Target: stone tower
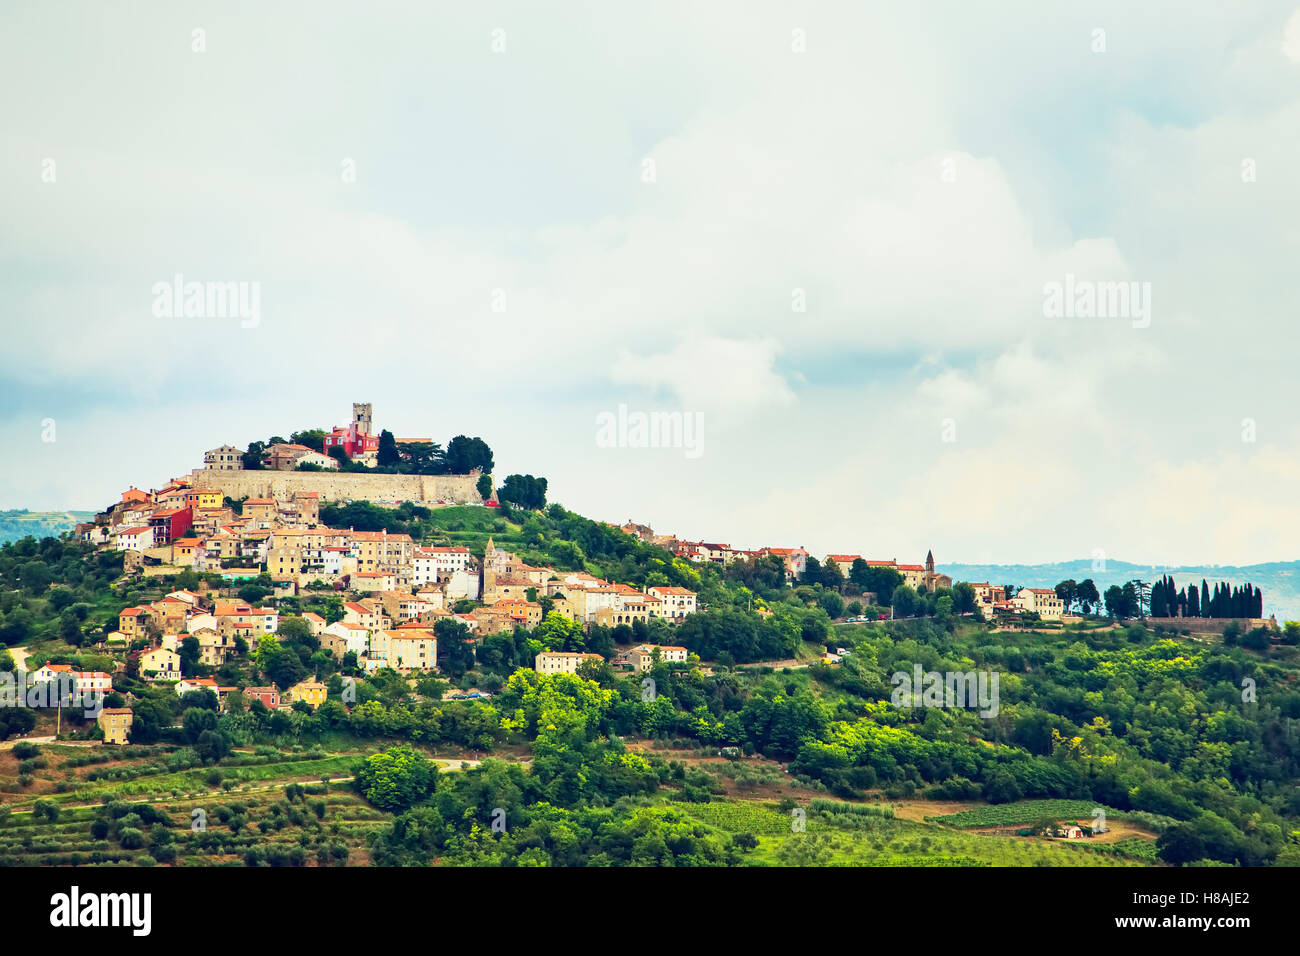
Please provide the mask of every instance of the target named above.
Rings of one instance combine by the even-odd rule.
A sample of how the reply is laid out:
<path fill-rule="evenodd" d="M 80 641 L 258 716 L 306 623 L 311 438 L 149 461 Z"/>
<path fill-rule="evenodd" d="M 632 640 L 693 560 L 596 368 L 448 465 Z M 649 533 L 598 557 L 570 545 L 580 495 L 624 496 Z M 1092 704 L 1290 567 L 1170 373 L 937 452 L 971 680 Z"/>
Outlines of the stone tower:
<path fill-rule="evenodd" d="M 372 403 L 353 403 L 353 415 L 352 422 L 355 432 L 362 434 L 372 434 Z"/>
<path fill-rule="evenodd" d="M 482 576 L 480 594 L 483 598 L 496 587 L 496 550 L 491 535 L 486 544 L 482 566 Z"/>

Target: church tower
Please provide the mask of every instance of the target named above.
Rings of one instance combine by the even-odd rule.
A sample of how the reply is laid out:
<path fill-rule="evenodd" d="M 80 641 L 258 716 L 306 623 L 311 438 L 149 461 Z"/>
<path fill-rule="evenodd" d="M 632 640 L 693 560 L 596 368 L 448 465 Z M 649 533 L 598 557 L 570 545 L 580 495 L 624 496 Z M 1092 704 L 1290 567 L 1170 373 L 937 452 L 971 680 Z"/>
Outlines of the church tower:
<path fill-rule="evenodd" d="M 927 590 L 933 590 L 936 576 L 935 571 L 935 565 L 932 550 L 928 550 L 925 565 L 925 583 Z"/>
<path fill-rule="evenodd" d="M 480 594 L 485 600 L 489 593 L 494 591 L 496 586 L 496 551 L 493 540 L 490 535 L 485 547 L 482 565 L 482 577 Z"/>
<path fill-rule="evenodd" d="M 362 434 L 373 434 L 372 429 L 373 420 L 371 403 L 353 403 L 353 420 L 352 424 L 355 431 Z"/>

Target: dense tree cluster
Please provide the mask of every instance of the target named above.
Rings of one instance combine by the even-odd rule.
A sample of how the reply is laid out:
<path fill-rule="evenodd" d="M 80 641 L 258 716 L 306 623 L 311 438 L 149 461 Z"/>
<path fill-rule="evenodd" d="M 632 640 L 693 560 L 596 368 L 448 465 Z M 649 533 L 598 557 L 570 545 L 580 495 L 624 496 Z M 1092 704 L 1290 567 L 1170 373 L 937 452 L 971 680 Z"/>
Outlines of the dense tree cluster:
<path fill-rule="evenodd" d="M 380 431 L 375 467 L 369 467 L 352 460 L 341 446 L 332 446 L 327 453 L 338 461 L 341 469 L 352 472 L 428 475 L 466 475 L 476 470 L 489 475 L 494 467 L 492 450 L 482 438 L 459 435 L 452 438 L 445 449 L 437 442 L 420 442 L 398 443 L 390 430 Z M 242 467 L 247 470 L 259 470 L 267 467 L 266 458 L 271 445 L 285 443 L 285 438 L 273 436 L 266 441 L 252 441 L 241 456 Z M 325 454 L 324 441 L 326 434 L 322 429 L 292 432 L 289 441 Z M 305 470 L 318 470 L 319 466 L 304 464 L 298 467 Z"/>
<path fill-rule="evenodd" d="M 10 646 L 33 639 L 57 639 L 77 648 L 100 631 L 91 614 L 102 601 L 103 592 L 121 573 L 124 557 L 119 553 L 94 551 L 91 547 L 69 539 L 45 538 L 40 541 L 27 538 L 0 546 L 0 643 Z"/>
<path fill-rule="evenodd" d="M 1068 613 L 1076 609 L 1081 610 L 1084 615 L 1090 614 L 1101 605 L 1102 598 L 1093 580 L 1089 578 L 1078 582 L 1072 579 L 1067 579 L 1057 584 L 1054 589 L 1057 596 L 1062 602 L 1064 611 Z"/>
<path fill-rule="evenodd" d="M 501 503 L 532 510 L 540 510 L 546 507 L 547 482 L 546 478 L 536 478 L 531 475 L 516 475 L 507 476 L 498 491 L 497 498 Z"/>
<path fill-rule="evenodd" d="M 1155 617 L 1258 618 L 1263 617 L 1263 598 L 1261 590 L 1249 583 L 1234 587 L 1227 582 L 1216 582 L 1212 593 L 1203 578 L 1199 589 L 1194 584 L 1179 589 L 1171 576 L 1165 575 L 1152 585 L 1150 595 L 1150 616 Z"/>

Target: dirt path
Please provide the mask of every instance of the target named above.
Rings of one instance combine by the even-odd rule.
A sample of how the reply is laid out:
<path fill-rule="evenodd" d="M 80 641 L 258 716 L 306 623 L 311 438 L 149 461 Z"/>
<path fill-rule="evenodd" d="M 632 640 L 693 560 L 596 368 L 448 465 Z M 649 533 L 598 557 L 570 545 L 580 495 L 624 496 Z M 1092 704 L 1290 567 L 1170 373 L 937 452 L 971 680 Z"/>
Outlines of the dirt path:
<path fill-rule="evenodd" d="M 784 660 L 766 661 L 735 665 L 736 669 L 753 669 L 765 667 L 770 667 L 776 670 L 783 669 L 797 669 L 806 668 L 811 662 L 807 660 L 789 659 Z"/>
<path fill-rule="evenodd" d="M 102 746 L 99 741 L 77 741 L 69 740 L 59 741 L 54 735 L 49 736 L 27 737 L 20 737 L 9 740 L 0 741 L 0 751 L 11 750 L 17 743 L 24 742 L 36 744 L 50 744 L 58 746 L 67 746 L 84 748 Z"/>
<path fill-rule="evenodd" d="M 952 814 L 976 808 L 985 804 L 969 801 L 963 802 L 927 801 L 905 801 L 893 802 L 895 816 L 899 818 L 919 822 L 925 822 L 925 817 L 934 817 Z"/>

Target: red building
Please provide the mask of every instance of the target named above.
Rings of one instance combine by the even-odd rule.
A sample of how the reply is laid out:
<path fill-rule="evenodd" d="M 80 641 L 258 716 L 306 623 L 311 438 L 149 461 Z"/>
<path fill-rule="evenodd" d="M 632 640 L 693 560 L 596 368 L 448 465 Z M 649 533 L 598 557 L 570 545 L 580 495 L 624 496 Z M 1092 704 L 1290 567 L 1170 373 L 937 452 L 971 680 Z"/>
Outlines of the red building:
<path fill-rule="evenodd" d="M 154 529 L 154 541 L 156 547 L 172 542 L 177 538 L 183 536 L 192 528 L 193 520 L 193 509 L 189 506 L 182 508 L 157 511 L 148 518 L 148 525 Z"/>
<path fill-rule="evenodd" d="M 332 447 L 342 447 L 350 459 L 369 452 L 377 452 L 379 441 L 378 437 L 360 431 L 355 423 L 347 428 L 335 427 L 324 439 L 324 453 L 328 455 Z"/>
<path fill-rule="evenodd" d="M 280 704 L 280 696 L 278 691 L 274 686 L 244 688 L 242 692 L 247 703 L 251 704 L 253 700 L 259 700 L 269 709 L 277 709 Z"/>

